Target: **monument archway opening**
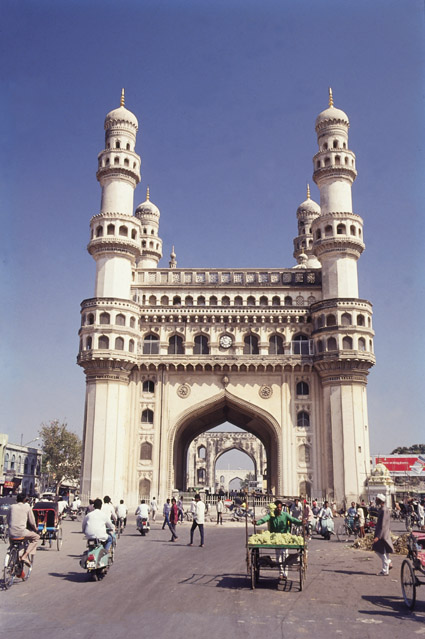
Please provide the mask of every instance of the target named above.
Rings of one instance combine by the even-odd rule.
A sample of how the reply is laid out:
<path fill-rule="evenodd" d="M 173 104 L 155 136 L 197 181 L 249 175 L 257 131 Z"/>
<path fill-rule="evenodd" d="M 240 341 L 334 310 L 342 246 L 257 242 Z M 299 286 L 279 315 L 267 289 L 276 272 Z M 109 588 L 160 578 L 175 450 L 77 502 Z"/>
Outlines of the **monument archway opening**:
<path fill-rule="evenodd" d="M 173 451 L 173 477 L 170 479 L 175 490 L 184 491 L 188 489 L 188 471 L 187 460 L 189 447 L 192 441 L 201 434 L 227 422 L 256 437 L 264 447 L 266 458 L 265 466 L 268 470 L 266 478 L 267 492 L 278 493 L 279 481 L 279 472 L 278 461 L 280 448 L 279 427 L 273 418 L 249 403 L 233 397 L 227 393 L 214 398 L 210 403 L 195 407 L 178 422 L 175 429 L 172 443 Z M 216 457 L 208 463 L 213 464 L 212 473 L 215 465 Z M 234 444 L 228 448 L 235 448 Z"/>

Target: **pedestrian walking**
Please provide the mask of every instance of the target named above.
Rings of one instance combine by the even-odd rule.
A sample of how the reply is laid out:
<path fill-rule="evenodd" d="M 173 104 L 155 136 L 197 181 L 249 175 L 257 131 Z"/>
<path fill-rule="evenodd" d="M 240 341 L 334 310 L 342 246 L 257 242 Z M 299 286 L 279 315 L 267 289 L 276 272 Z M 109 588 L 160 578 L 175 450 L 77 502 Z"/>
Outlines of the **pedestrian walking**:
<path fill-rule="evenodd" d="M 165 526 L 170 524 L 169 523 L 169 514 L 171 509 L 171 505 L 170 500 L 168 497 L 165 503 L 164 502 L 163 511 L 164 521 L 163 523 L 162 530 L 164 530 Z"/>
<path fill-rule="evenodd" d="M 377 522 L 375 529 L 375 535 L 372 548 L 380 558 L 382 562 L 382 570 L 378 575 L 387 576 L 392 566 L 389 555 L 394 552 L 393 544 L 391 539 L 390 526 L 390 515 L 385 502 L 385 496 L 379 493 L 376 497 L 376 504 L 379 510 Z"/>
<path fill-rule="evenodd" d="M 359 525 L 359 537 L 361 538 L 365 537 L 365 528 L 364 530 L 365 524 L 365 517 L 363 508 L 359 505 L 357 505 L 357 513 Z"/>
<path fill-rule="evenodd" d="M 176 526 L 178 521 L 179 515 L 178 507 L 177 507 L 175 498 L 172 498 L 171 502 L 171 506 L 169 514 L 169 520 L 168 525 L 171 532 L 172 536 L 170 540 L 172 542 L 177 541 L 178 537 L 176 533 Z"/>
<path fill-rule="evenodd" d="M 158 504 L 155 497 L 153 497 L 151 501 L 150 505 L 152 516 L 152 521 L 154 522 L 156 517 L 156 513 L 158 509 Z"/>
<path fill-rule="evenodd" d="M 223 525 L 223 514 L 225 506 L 221 496 L 219 496 L 217 501 L 216 504 L 217 520 L 216 524 L 219 525 L 219 524 Z"/>
<path fill-rule="evenodd" d="M 183 500 L 183 496 L 180 496 L 178 502 L 177 501 L 178 516 L 178 520 L 181 524 L 183 521 L 184 513 Z"/>
<path fill-rule="evenodd" d="M 189 546 L 193 546 L 193 538 L 194 532 L 197 526 L 199 528 L 200 536 L 200 547 L 204 547 L 204 532 L 205 510 L 205 504 L 202 502 L 199 494 L 195 494 L 195 510 L 193 522 L 190 531 L 190 541 Z"/>

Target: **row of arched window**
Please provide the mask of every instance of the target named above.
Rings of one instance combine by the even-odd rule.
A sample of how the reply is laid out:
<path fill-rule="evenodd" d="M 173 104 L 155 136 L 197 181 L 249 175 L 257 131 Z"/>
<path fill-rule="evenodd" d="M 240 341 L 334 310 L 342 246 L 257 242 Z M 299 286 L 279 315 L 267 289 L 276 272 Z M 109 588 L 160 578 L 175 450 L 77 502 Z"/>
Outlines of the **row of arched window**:
<path fill-rule="evenodd" d="M 336 149 L 341 148 L 340 146 L 340 142 L 338 139 L 334 139 L 332 143 L 332 146 L 330 147 L 327 142 L 324 143 L 321 150 L 324 151 L 328 150 L 330 148 Z M 344 140 L 342 143 L 342 148 L 345 149 L 347 148 L 346 142 Z"/>
<path fill-rule="evenodd" d="M 124 148 L 124 146 L 121 147 L 121 140 L 117 139 L 115 142 L 114 148 L 119 149 Z M 127 142 L 125 148 L 125 150 L 132 150 L 130 145 L 131 144 Z M 110 149 L 111 147 L 111 146 L 110 142 L 107 142 L 107 149 Z"/>
<path fill-rule="evenodd" d="M 311 354 L 310 350 L 310 341 L 307 336 L 301 334 L 294 336 L 291 345 L 291 350 L 292 354 Z M 243 354 L 254 355 L 259 354 L 259 337 L 250 333 L 243 337 Z M 159 354 L 159 336 L 150 334 L 144 338 L 143 345 L 143 355 L 149 355 Z M 197 335 L 194 339 L 193 354 L 206 355 L 210 353 L 209 337 L 203 335 Z M 174 335 L 169 338 L 168 353 L 172 355 L 185 354 L 185 347 L 183 337 L 179 335 Z M 284 337 L 274 334 L 269 339 L 269 354 L 274 355 L 284 354 Z"/>
<path fill-rule="evenodd" d="M 103 158 L 99 159 L 98 164 L 99 168 L 103 167 L 107 167 L 112 165 L 115 166 L 121 166 L 121 158 L 116 155 L 113 159 L 113 163 L 108 156 L 104 161 Z M 128 157 L 124 157 L 122 165 L 129 168 L 131 163 L 134 170 L 137 166 L 137 162 L 133 158 L 129 159 Z"/>
<path fill-rule="evenodd" d="M 93 240 L 94 234 L 96 238 L 103 237 L 104 235 L 111 236 L 116 236 L 116 228 L 118 228 L 118 236 L 123 237 L 130 237 L 129 228 L 125 225 L 121 225 L 117 227 L 112 222 L 106 226 L 106 233 L 103 225 L 98 225 L 91 235 Z M 133 228 L 131 231 L 131 239 L 136 240 L 137 238 L 137 230 Z"/>
<path fill-rule="evenodd" d="M 321 328 L 325 326 L 337 326 L 337 317 L 333 314 L 322 314 L 315 320 L 316 328 Z M 345 312 L 340 316 L 340 322 L 342 326 L 354 325 L 353 322 L 353 318 L 352 314 Z M 357 314 L 354 319 L 355 319 L 355 325 L 363 327 L 366 326 L 366 320 L 364 314 Z M 369 328 L 371 325 L 371 318 L 367 316 L 367 321 Z"/>
<path fill-rule="evenodd" d="M 333 237 L 335 234 L 333 226 L 329 224 L 324 227 L 323 234 L 324 237 Z M 349 230 L 349 235 L 362 237 L 362 231 L 360 227 L 358 228 L 354 225 L 350 225 Z M 347 235 L 347 226 L 343 223 L 339 223 L 336 227 L 336 235 Z M 322 229 L 317 229 L 315 236 L 316 239 L 322 239 Z"/>
<path fill-rule="evenodd" d="M 21 455 L 15 456 L 17 455 L 6 452 L 4 459 L 4 471 L 13 470 L 19 473 L 35 475 L 34 474 L 36 466 L 36 460 L 32 458 L 31 463 L 28 457 L 25 457 L 23 464 Z"/>
<path fill-rule="evenodd" d="M 338 343 L 336 337 L 331 337 L 326 340 L 319 339 L 316 344 L 316 349 L 318 353 L 326 351 L 332 351 L 339 350 L 339 348 L 343 350 L 353 350 L 353 339 L 349 336 L 344 336 L 341 343 L 341 347 L 338 348 Z M 367 350 L 366 345 L 366 338 L 360 337 L 357 341 L 357 347 L 355 350 L 361 351 L 363 352 Z M 373 348 L 372 340 L 369 340 L 369 351 L 372 352 Z"/>
<path fill-rule="evenodd" d="M 125 342 L 124 338 L 119 336 L 114 339 L 116 340 L 110 339 L 108 336 L 102 335 L 98 337 L 97 344 L 97 348 L 101 350 L 106 350 L 110 349 L 117 350 L 127 350 L 131 353 L 135 352 L 135 342 L 133 339 L 129 339 L 128 343 L 128 347 L 129 348 L 125 349 Z M 85 342 L 85 350 L 90 350 L 94 348 L 93 344 L 93 340 L 92 336 L 87 336 Z"/>
<path fill-rule="evenodd" d="M 96 318 L 94 313 L 82 314 L 82 325 L 94 325 Z M 111 324 L 111 317 L 110 313 L 103 312 L 99 314 L 98 320 L 99 324 L 106 325 Z M 119 313 L 115 315 L 113 323 L 118 326 L 126 326 L 126 317 L 123 313 Z M 136 318 L 132 315 L 129 320 L 129 324 L 130 328 L 136 328 Z"/>
<path fill-rule="evenodd" d="M 295 300 L 289 295 L 282 298 L 279 296 L 274 296 L 270 299 L 266 296 L 262 296 L 257 300 L 255 296 L 248 296 L 245 301 L 241 296 L 236 296 L 232 299 L 226 295 L 220 298 L 214 295 L 207 298 L 202 295 L 196 298 L 196 306 L 251 306 L 292 306 L 295 302 L 297 306 L 305 306 L 305 299 L 301 296 L 297 296 Z M 195 297 L 188 295 L 183 298 L 176 294 L 171 301 L 172 306 L 195 306 Z M 166 294 L 159 299 L 155 295 L 151 295 L 146 301 L 152 306 L 158 305 L 158 300 L 162 307 L 170 305 L 170 299 Z M 313 303 L 316 298 L 310 299 L 309 297 L 308 303 Z"/>
<path fill-rule="evenodd" d="M 341 155 L 336 155 L 332 158 L 328 156 L 323 160 L 325 161 L 319 160 L 316 161 L 316 169 L 321 169 L 319 168 L 337 165 L 342 165 L 352 167 L 354 167 L 354 158 L 347 156 L 342 157 Z"/>

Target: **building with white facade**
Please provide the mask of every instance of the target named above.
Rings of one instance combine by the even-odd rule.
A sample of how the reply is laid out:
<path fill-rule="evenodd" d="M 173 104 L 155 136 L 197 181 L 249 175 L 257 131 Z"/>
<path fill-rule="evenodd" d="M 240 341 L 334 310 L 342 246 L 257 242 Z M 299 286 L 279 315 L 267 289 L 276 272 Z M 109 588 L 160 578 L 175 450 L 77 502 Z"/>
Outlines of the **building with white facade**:
<path fill-rule="evenodd" d="M 168 267 L 161 264 L 162 244 L 159 234 L 160 210 L 147 198 L 134 208 L 134 191 L 140 180 L 140 157 L 135 151 L 138 120 L 123 104 L 106 115 L 105 123 L 105 146 L 98 156 L 97 178 L 102 190 L 100 212 L 91 219 L 88 250 L 96 262 L 94 297 L 82 301 L 78 363 L 86 374 L 86 393 L 83 472 L 81 490 L 86 499 L 108 494 L 115 500 L 122 498 L 135 505 L 141 495 L 169 496 L 173 490 L 185 490 L 187 481 L 187 450 L 195 437 L 227 421 L 258 437 L 266 452 L 267 490 L 282 495 L 327 495 L 338 502 L 358 498 L 363 492 L 370 465 L 366 386 L 368 371 L 375 362 L 373 351 L 372 305 L 358 295 L 357 261 L 364 249 L 362 217 L 353 212 L 351 190 L 357 175 L 355 157 L 348 144 L 349 117 L 334 106 L 331 91 L 329 105 L 316 119 L 318 151 L 313 159 L 313 178 L 320 191 L 320 206 L 308 196 L 296 212 L 298 228 L 294 243 L 295 266 L 272 269 L 185 268 L 177 266 L 174 248 Z"/>

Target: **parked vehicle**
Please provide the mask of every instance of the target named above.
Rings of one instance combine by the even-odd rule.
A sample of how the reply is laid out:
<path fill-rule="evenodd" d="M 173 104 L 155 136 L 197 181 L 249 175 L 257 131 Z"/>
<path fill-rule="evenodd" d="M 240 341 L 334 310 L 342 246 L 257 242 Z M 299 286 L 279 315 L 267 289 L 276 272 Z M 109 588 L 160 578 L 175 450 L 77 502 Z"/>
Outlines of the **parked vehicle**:
<path fill-rule="evenodd" d="M 113 542 L 109 550 L 106 550 L 102 542 L 96 538 L 88 539 L 87 544 L 87 549 L 82 556 L 80 560 L 80 565 L 94 581 L 98 581 L 106 576 L 107 573 L 114 560 L 116 545 L 116 538 L 114 533 L 113 535 Z"/>

